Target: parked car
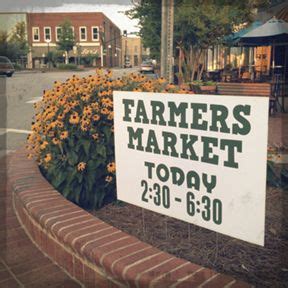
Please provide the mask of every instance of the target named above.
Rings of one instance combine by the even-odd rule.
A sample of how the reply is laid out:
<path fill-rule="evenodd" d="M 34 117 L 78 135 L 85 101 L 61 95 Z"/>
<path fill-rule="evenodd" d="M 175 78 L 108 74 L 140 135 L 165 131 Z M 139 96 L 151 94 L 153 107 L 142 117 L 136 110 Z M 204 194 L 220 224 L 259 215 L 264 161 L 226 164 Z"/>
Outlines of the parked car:
<path fill-rule="evenodd" d="M 15 71 L 14 67 L 10 60 L 6 57 L 4 56 L 0 56 L 0 75 L 6 75 L 7 77 L 11 77 Z"/>
<path fill-rule="evenodd" d="M 154 66 L 152 62 L 153 61 L 148 60 L 150 61 L 143 61 L 143 62 L 140 67 L 140 73 L 154 73 Z"/>

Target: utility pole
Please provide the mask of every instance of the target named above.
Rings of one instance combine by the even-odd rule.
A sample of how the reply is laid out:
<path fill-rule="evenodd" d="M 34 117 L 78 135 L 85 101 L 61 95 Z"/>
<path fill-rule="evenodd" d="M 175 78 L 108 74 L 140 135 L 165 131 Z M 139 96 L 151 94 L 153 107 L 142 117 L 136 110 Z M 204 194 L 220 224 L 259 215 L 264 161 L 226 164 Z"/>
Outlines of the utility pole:
<path fill-rule="evenodd" d="M 162 0 L 161 26 L 161 76 L 165 78 L 170 82 L 173 82 L 173 66 L 174 62 L 173 53 L 173 41 L 174 19 L 174 0 Z"/>

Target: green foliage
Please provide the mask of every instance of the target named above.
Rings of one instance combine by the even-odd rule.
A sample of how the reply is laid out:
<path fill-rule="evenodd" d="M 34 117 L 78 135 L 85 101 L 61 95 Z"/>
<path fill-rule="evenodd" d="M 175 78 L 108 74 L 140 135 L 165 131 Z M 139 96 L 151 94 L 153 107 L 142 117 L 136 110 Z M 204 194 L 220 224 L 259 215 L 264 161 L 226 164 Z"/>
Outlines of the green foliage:
<path fill-rule="evenodd" d="M 60 193 L 70 200 L 81 206 L 91 208 L 100 208 L 103 204 L 116 198 L 115 181 L 114 135 L 113 90 L 131 91 L 189 93 L 178 87 L 167 83 L 165 79 L 148 79 L 143 75 L 132 74 L 121 79 L 113 80 L 109 71 L 105 74 L 102 70 L 97 70 L 97 74 L 82 78 L 74 76 L 64 82 L 55 81 L 53 89 L 45 91 L 42 100 L 35 104 L 35 121 L 31 128 L 33 132 L 29 135 L 27 148 L 31 150 L 39 164 L 44 175 Z"/>
<path fill-rule="evenodd" d="M 58 34 L 59 41 L 57 42 L 59 51 L 60 50 L 65 51 L 68 53 L 72 50 L 76 43 L 72 27 L 70 21 L 66 19 L 58 26 L 61 28 L 61 32 L 59 36 Z"/>
<path fill-rule="evenodd" d="M 15 26 L 12 33 L 10 35 L 5 31 L 1 31 L 0 29 L 0 55 L 8 57 L 10 59 L 18 59 L 24 56 L 26 56 L 29 51 L 28 41 L 27 40 L 26 27 L 24 22 L 20 22 L 15 25 Z"/>
<path fill-rule="evenodd" d="M 141 5 L 138 5 L 126 12 L 126 15 L 132 19 L 138 19 L 140 28 L 139 34 L 143 40 L 143 44 L 145 48 L 150 47 L 150 56 L 158 60 L 160 59 L 161 35 L 161 0 L 146 0 L 142 1 Z"/>
<path fill-rule="evenodd" d="M 58 64 L 58 69 L 63 70 L 79 70 L 78 66 L 75 64 L 69 63 L 71 64 Z"/>
<path fill-rule="evenodd" d="M 273 187 L 283 188 L 284 189 L 288 189 L 288 169 L 280 166 L 271 161 L 267 161 L 267 184 Z"/>
<path fill-rule="evenodd" d="M 267 3 L 267 0 L 236 1 L 228 0 L 175 0 L 174 35 L 174 48 L 178 47 L 177 54 L 181 50 L 182 56 L 179 62 L 179 78 L 184 78 L 185 82 L 192 81 L 196 79 L 200 80 L 203 70 L 203 64 L 200 62 L 205 50 L 214 45 L 221 44 L 225 36 L 230 34 L 237 26 L 251 20 L 254 8 Z M 161 44 L 161 0 L 154 1 L 152 0 L 143 0 L 140 5 L 135 6 L 134 8 L 127 12 L 128 16 L 134 19 L 139 19 L 140 29 L 140 34 L 143 39 L 144 47 L 151 47 L 152 57 L 156 56 L 159 60 Z"/>

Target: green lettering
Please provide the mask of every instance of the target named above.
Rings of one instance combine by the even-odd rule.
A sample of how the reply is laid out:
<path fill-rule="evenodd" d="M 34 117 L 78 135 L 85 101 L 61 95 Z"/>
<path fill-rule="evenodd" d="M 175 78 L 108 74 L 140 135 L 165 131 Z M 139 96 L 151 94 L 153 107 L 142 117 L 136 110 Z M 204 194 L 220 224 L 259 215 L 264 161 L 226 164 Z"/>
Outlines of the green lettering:
<path fill-rule="evenodd" d="M 228 108 L 222 105 L 215 105 L 211 104 L 210 107 L 211 112 L 212 110 L 212 115 L 211 126 L 209 127 L 211 131 L 219 131 L 218 124 L 219 122 L 220 126 L 220 132 L 227 133 L 231 132 L 226 123 L 226 120 L 228 116 Z"/>
<path fill-rule="evenodd" d="M 183 183 L 185 179 L 185 177 L 184 173 L 181 168 L 175 167 L 170 167 L 170 169 L 172 176 L 172 183 L 175 185 L 181 186 Z"/>
<path fill-rule="evenodd" d="M 168 181 L 169 177 L 169 169 L 163 164 L 159 164 L 156 169 L 156 171 L 157 177 L 158 177 L 160 181 L 164 182 Z"/>
<path fill-rule="evenodd" d="M 189 188 L 193 188 L 193 186 L 195 190 L 199 191 L 200 187 L 200 178 L 198 174 L 194 171 L 189 171 L 187 174 L 186 179 L 187 177 L 187 187 Z"/>
<path fill-rule="evenodd" d="M 130 149 L 135 149 L 135 145 L 133 143 L 133 139 L 138 141 L 136 142 L 138 143 L 136 147 L 137 150 L 142 151 L 144 150 L 144 148 L 142 144 L 142 140 L 143 130 L 142 128 L 138 128 L 136 129 L 138 130 L 134 131 L 133 127 L 129 127 L 129 125 L 127 128 L 129 136 L 129 140 L 128 147 Z"/>
<path fill-rule="evenodd" d="M 180 103 L 178 107 L 176 105 L 174 102 L 168 102 L 168 106 L 170 109 L 170 120 L 168 121 L 168 125 L 174 127 L 178 126 L 176 125 L 175 116 L 180 116 L 181 121 L 180 119 L 179 126 L 181 128 L 188 128 L 188 125 L 186 119 L 186 111 L 188 107 L 188 104 L 186 103 Z"/>
<path fill-rule="evenodd" d="M 144 167 L 145 165 L 148 169 L 148 178 L 151 179 L 152 179 L 152 168 L 156 167 L 155 166 L 155 164 L 150 162 L 145 161 L 144 163 Z"/>
<path fill-rule="evenodd" d="M 131 111 L 130 106 L 133 107 L 134 107 L 134 100 L 130 99 L 123 99 L 122 102 L 124 105 L 124 114 L 123 121 L 131 122 L 132 120 L 130 116 Z"/>
<path fill-rule="evenodd" d="M 134 120 L 137 123 L 141 123 L 148 124 L 149 122 L 145 108 L 145 106 L 143 100 L 139 100 L 137 105 L 136 116 Z"/>
<path fill-rule="evenodd" d="M 209 193 L 211 193 L 214 188 L 215 188 L 216 184 L 216 176 L 214 175 L 211 176 L 210 181 L 208 179 L 208 175 L 205 173 L 203 173 L 202 176 L 202 181 L 205 187 L 206 187 L 206 191 Z"/>
<path fill-rule="evenodd" d="M 227 161 L 224 161 L 224 166 L 234 168 L 238 168 L 239 164 L 236 162 L 235 161 L 235 149 L 239 152 L 241 153 L 242 151 L 242 142 L 238 140 L 235 140 L 221 139 L 220 144 L 220 149 L 224 151 L 227 146 Z"/>
<path fill-rule="evenodd" d="M 160 151 L 157 140 L 154 130 L 149 130 L 147 141 L 147 144 L 145 150 L 147 152 L 155 153 L 156 154 L 160 154 Z"/>
<path fill-rule="evenodd" d="M 201 136 L 201 140 L 203 143 L 203 155 L 201 158 L 201 162 L 203 162 L 217 165 L 218 163 L 219 158 L 217 155 L 213 154 L 213 147 L 217 147 L 218 145 L 218 140 L 217 138 Z M 211 148 L 211 144 L 212 146 Z"/>
<path fill-rule="evenodd" d="M 192 117 L 192 123 L 190 127 L 193 129 L 202 130 L 207 130 L 208 122 L 203 120 L 202 119 L 202 114 L 203 112 L 207 112 L 207 104 L 197 103 L 193 103 L 192 102 L 191 107 L 193 111 Z"/>
<path fill-rule="evenodd" d="M 164 119 L 163 115 L 165 108 L 164 104 L 162 102 L 158 101 L 151 101 L 152 111 L 152 117 L 151 124 L 157 124 L 162 126 L 166 126 L 166 121 Z M 157 118 L 159 119 L 157 122 Z"/>
<path fill-rule="evenodd" d="M 177 142 L 177 138 L 176 135 L 170 132 L 166 132 L 164 131 L 162 132 L 163 140 L 163 152 L 162 150 L 163 155 L 170 155 L 173 157 L 178 157 L 179 155 L 176 151 L 175 146 Z M 169 149 L 170 151 L 172 153 L 169 153 Z"/>
<path fill-rule="evenodd" d="M 246 118 L 241 115 L 242 113 L 246 116 L 249 116 L 251 111 L 251 106 L 249 105 L 238 105 L 234 107 L 233 111 L 233 115 L 236 120 L 242 125 L 240 127 L 238 123 L 232 125 L 232 133 L 236 135 L 240 134 L 241 135 L 246 135 L 250 133 L 251 127 L 250 123 Z"/>
<path fill-rule="evenodd" d="M 198 161 L 198 156 L 197 156 L 193 146 L 198 140 L 198 136 L 193 135 L 181 134 L 180 133 L 180 137 L 182 140 L 182 152 L 180 156 L 180 157 L 184 159 L 188 159 L 189 158 L 191 160 Z M 189 150 L 189 156 L 187 152 L 187 151 Z M 188 137 L 189 135 L 189 139 L 188 141 Z"/>

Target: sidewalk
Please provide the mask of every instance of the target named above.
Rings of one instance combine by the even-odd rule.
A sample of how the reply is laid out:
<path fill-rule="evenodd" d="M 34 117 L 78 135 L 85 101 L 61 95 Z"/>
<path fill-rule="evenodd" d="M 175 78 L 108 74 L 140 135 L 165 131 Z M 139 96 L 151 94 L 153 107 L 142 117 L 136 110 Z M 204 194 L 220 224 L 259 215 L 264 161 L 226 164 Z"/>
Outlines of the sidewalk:
<path fill-rule="evenodd" d="M 5 156 L 0 159 L 0 242 L 0 287 L 3 288 L 25 287 L 30 288 L 53 287 L 58 288 L 76 288 L 82 286 L 72 279 L 61 269 L 40 252 L 36 246 L 31 241 L 21 227 L 15 214 L 12 205 L 11 195 L 7 194 L 6 184 L 6 175 L 7 169 Z"/>

